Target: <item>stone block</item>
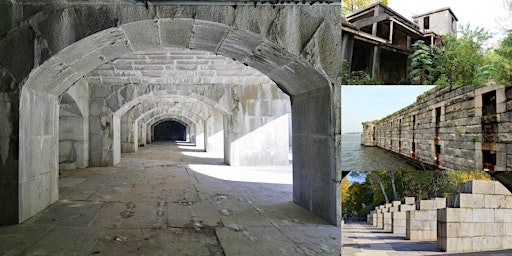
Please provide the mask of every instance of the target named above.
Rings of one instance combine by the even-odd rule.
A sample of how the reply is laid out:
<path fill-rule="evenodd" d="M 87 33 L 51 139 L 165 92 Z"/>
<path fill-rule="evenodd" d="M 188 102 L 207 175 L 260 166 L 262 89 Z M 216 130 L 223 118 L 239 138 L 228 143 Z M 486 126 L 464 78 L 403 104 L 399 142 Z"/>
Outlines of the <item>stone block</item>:
<path fill-rule="evenodd" d="M 405 200 L 405 204 L 410 205 L 416 204 L 415 203 L 415 197 L 405 197 L 404 202 Z"/>
<path fill-rule="evenodd" d="M 493 194 L 500 195 L 512 195 L 510 191 L 502 184 L 500 182 L 496 182 L 495 185 L 495 193 Z"/>
<path fill-rule="evenodd" d="M 503 236 L 502 239 L 503 239 L 502 242 L 503 247 L 500 249 L 511 249 L 512 247 L 512 235 L 505 235 L 507 236 Z"/>
<path fill-rule="evenodd" d="M 476 180 L 472 180 L 464 183 L 464 191 L 460 191 L 464 193 L 480 194 L 493 195 L 495 191 L 495 182 L 493 181 Z"/>
<path fill-rule="evenodd" d="M 390 208 L 389 207 L 388 212 L 393 213 L 394 212 L 398 212 L 399 210 L 399 206 L 394 206 Z"/>
<path fill-rule="evenodd" d="M 487 195 L 477 194 L 471 194 L 461 193 L 463 194 L 459 194 L 453 195 L 453 204 L 452 206 L 456 208 L 484 208 L 485 204 L 485 200 L 484 196 L 486 196 Z"/>
<path fill-rule="evenodd" d="M 473 217 L 473 210 L 475 209 L 467 208 L 445 208 L 443 209 L 438 209 L 437 212 L 437 221 L 442 222 L 473 222 L 474 218 Z"/>
<path fill-rule="evenodd" d="M 463 237 L 461 238 L 446 238 L 439 241 L 438 242 L 438 248 L 444 251 L 449 252 L 467 252 L 474 251 L 473 246 L 473 242 L 472 238 L 468 237 Z"/>
<path fill-rule="evenodd" d="M 410 231 L 409 230 L 408 237 L 406 233 L 406 239 L 413 241 L 436 241 L 437 239 L 437 233 L 434 229 L 434 231 Z"/>
<path fill-rule="evenodd" d="M 434 201 L 434 209 L 437 209 L 446 208 L 446 198 L 436 198 L 432 201 Z"/>
<path fill-rule="evenodd" d="M 461 237 L 467 235 L 468 235 L 468 233 L 465 233 L 464 231 L 469 231 L 466 229 L 470 228 L 472 229 L 474 227 L 471 225 L 467 225 L 465 229 L 467 230 L 463 230 L 463 224 L 459 222 L 447 222 L 446 225 L 446 237 L 449 238 L 454 238 Z M 470 234 L 472 234 L 472 230 L 471 231 L 471 233 L 469 233 Z"/>
<path fill-rule="evenodd" d="M 512 209 L 495 209 L 495 222 L 497 223 L 501 223 L 512 222 Z"/>
<path fill-rule="evenodd" d="M 388 203 L 384 205 L 384 208 L 388 208 L 392 207 L 392 204 Z"/>
<path fill-rule="evenodd" d="M 505 224 L 504 222 L 504 227 L 505 235 L 508 236 L 512 236 L 512 222 L 506 222 Z"/>
<path fill-rule="evenodd" d="M 421 200 L 417 202 L 417 206 L 416 209 L 419 210 L 433 210 L 435 209 L 434 205 L 434 201 L 432 200 Z"/>
<path fill-rule="evenodd" d="M 493 209 L 473 209 L 473 222 L 485 222 L 487 223 L 494 222 L 495 216 L 495 210 Z"/>
<path fill-rule="evenodd" d="M 395 207 L 400 205 L 401 203 L 401 201 L 392 201 L 392 207 Z"/>
<path fill-rule="evenodd" d="M 484 251 L 497 249 L 495 246 L 495 237 L 489 237 L 483 236 L 481 237 L 472 237 L 472 241 L 473 251 Z"/>
<path fill-rule="evenodd" d="M 415 206 L 413 205 L 403 204 L 399 206 L 399 211 L 402 212 L 408 211 L 415 210 Z"/>
<path fill-rule="evenodd" d="M 486 223 L 486 224 L 484 227 L 484 236 L 501 236 L 505 235 L 505 227 L 504 223 Z"/>
<path fill-rule="evenodd" d="M 498 197 L 495 195 L 484 195 L 484 208 L 489 208 L 493 209 L 497 208 L 498 202 Z"/>
<path fill-rule="evenodd" d="M 467 225 L 473 225 L 473 236 L 483 236 L 485 232 L 485 225 L 488 223 L 479 222 L 475 222 L 477 223 L 467 223 Z"/>

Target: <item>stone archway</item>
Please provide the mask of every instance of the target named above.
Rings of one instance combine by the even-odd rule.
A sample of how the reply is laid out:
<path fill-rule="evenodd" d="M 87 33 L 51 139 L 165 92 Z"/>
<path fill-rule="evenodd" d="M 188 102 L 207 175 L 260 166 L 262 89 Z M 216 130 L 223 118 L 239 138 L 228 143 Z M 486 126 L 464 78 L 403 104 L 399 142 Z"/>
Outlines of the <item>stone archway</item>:
<path fill-rule="evenodd" d="M 103 63 L 131 52 L 162 47 L 180 47 L 204 50 L 235 59 L 258 70 L 276 82 L 278 86 L 292 97 L 293 127 L 294 180 L 294 201 L 310 210 L 334 223 L 339 223 L 339 182 L 341 174 L 337 172 L 339 147 L 339 121 L 337 116 L 339 103 L 339 91 L 324 73 L 320 72 L 302 58 L 292 54 L 282 47 L 254 33 L 240 30 L 218 23 L 194 19 L 159 19 L 140 21 L 126 24 L 116 28 L 111 28 L 90 36 L 69 46 L 51 58 L 31 73 L 22 89 L 20 108 L 20 137 L 19 184 L 18 221 L 22 222 L 57 200 L 58 194 L 55 161 L 57 138 L 55 132 L 58 125 L 58 97 L 83 76 Z M 109 119 L 90 119 L 90 123 L 104 132 L 110 129 Z M 31 119 L 34 114 L 47 117 L 43 119 Z M 41 127 L 40 131 L 32 131 L 33 126 Z M 41 148 L 48 148 L 44 153 L 39 152 Z M 42 168 L 33 168 L 36 163 Z M 320 105 L 316 102 L 328 102 Z"/>
<path fill-rule="evenodd" d="M 134 132 L 137 139 L 137 143 L 144 146 L 152 141 L 152 136 L 151 127 L 154 123 L 164 118 L 181 120 L 186 123 L 191 129 L 191 142 L 195 144 L 199 148 L 206 150 L 205 143 L 207 140 L 207 131 L 205 131 L 206 120 L 201 117 L 201 116 L 183 109 L 170 108 L 159 108 L 155 110 L 146 112 L 137 118 L 134 123 Z"/>

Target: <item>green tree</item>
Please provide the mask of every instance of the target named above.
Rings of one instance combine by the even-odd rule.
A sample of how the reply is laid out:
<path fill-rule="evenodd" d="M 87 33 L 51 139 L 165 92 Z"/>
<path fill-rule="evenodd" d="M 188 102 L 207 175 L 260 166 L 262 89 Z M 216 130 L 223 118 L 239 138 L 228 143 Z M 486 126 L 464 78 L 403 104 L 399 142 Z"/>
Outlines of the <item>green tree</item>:
<path fill-rule="evenodd" d="M 493 67 L 495 67 L 496 71 L 495 79 L 497 84 L 507 84 L 507 85 L 512 83 L 512 31 L 509 35 L 502 40 L 498 48 L 493 50 L 489 50 L 486 55 L 486 58 L 491 62 Z"/>
<path fill-rule="evenodd" d="M 492 73 L 492 68 L 484 57 L 484 50 L 483 46 L 488 39 L 493 35 L 482 28 L 470 29 L 469 23 L 460 27 L 462 36 L 459 38 L 449 35 L 443 36 L 442 41 L 442 45 L 435 49 L 434 66 L 438 73 L 438 76 L 435 84 L 464 85 L 476 85 L 484 83 Z"/>
<path fill-rule="evenodd" d="M 412 84 L 420 84 L 427 85 L 432 84 L 434 78 L 433 75 L 434 70 L 433 65 L 433 59 L 432 52 L 431 48 L 427 45 L 422 40 L 418 40 L 412 45 L 414 52 L 408 57 L 411 59 L 410 66 L 408 67 L 410 74 Z"/>

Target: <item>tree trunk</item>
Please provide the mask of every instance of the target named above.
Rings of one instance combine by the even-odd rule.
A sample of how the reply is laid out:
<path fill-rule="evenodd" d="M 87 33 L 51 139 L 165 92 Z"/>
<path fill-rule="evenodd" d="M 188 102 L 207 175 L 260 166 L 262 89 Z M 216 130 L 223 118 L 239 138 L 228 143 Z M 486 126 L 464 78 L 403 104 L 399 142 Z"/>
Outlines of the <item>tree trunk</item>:
<path fill-rule="evenodd" d="M 385 191 L 385 190 L 384 186 L 381 180 L 379 178 L 379 182 L 378 180 L 380 186 L 385 199 L 385 202 L 388 203 L 389 203 L 389 200 Z"/>
<path fill-rule="evenodd" d="M 398 197 L 396 189 L 395 182 L 394 171 L 390 171 L 389 174 L 391 182 L 391 184 L 394 196 L 394 200 L 397 201 L 398 201 Z"/>

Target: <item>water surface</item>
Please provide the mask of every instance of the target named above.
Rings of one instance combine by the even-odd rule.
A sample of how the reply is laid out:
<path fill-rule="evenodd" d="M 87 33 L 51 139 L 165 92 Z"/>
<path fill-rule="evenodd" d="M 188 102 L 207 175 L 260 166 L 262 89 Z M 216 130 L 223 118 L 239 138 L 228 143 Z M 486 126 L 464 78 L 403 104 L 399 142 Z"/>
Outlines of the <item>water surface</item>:
<path fill-rule="evenodd" d="M 416 170 L 416 168 L 408 163 L 401 157 L 384 149 L 377 147 L 368 147 L 360 144 L 361 134 L 359 133 L 344 133 L 342 136 L 342 153 L 341 158 L 343 171 L 352 171 L 356 170 L 359 171 L 363 170 L 367 171 L 376 170 Z"/>

